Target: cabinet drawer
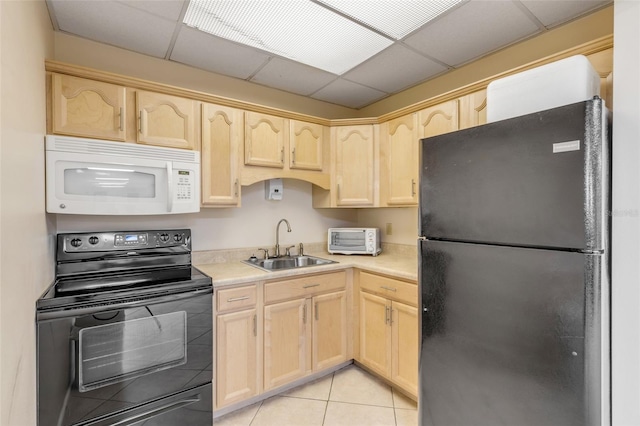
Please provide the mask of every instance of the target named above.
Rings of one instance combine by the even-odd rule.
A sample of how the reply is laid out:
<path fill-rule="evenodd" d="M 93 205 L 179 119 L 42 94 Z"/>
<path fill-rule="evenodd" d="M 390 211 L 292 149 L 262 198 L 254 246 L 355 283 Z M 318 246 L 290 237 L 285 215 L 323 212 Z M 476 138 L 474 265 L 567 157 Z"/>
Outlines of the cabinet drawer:
<path fill-rule="evenodd" d="M 319 275 L 297 278 L 285 281 L 272 282 L 265 285 L 265 303 L 271 303 L 282 300 L 311 296 L 315 294 L 335 290 L 340 290 L 345 288 L 346 283 L 345 279 L 346 275 L 344 271 L 341 272 Z"/>
<path fill-rule="evenodd" d="M 217 308 L 218 312 L 221 312 L 235 310 L 241 308 L 253 307 L 256 305 L 257 295 L 256 285 L 252 285 L 250 286 L 246 286 L 227 289 L 222 289 L 217 291 Z"/>
<path fill-rule="evenodd" d="M 395 300 L 409 304 L 413 306 L 417 306 L 417 297 L 418 299 L 417 285 L 393 279 L 364 272 L 360 272 L 360 288 L 367 291 L 382 295 L 390 299 Z"/>

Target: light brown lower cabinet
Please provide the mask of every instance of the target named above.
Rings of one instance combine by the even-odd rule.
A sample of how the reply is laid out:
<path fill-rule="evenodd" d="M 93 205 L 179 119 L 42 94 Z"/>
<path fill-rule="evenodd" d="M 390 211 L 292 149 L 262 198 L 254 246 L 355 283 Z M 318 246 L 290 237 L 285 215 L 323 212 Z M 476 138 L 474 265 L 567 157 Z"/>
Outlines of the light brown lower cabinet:
<path fill-rule="evenodd" d="M 418 346 L 419 336 L 417 307 L 389 298 L 396 297 L 404 301 L 417 304 L 417 285 L 365 273 L 360 273 L 360 283 L 361 291 L 359 297 L 359 345 L 360 351 L 358 360 L 364 365 L 401 388 L 413 396 L 417 396 L 418 366 Z M 379 294 L 373 294 L 366 291 L 375 291 Z M 389 297 L 384 293 L 391 293 Z"/>
<path fill-rule="evenodd" d="M 312 372 L 319 371 L 338 364 L 347 360 L 347 314 L 346 291 L 332 293 L 267 305 L 264 309 L 264 389 L 271 389 L 303 377 Z"/>
<path fill-rule="evenodd" d="M 347 321 L 346 274 L 342 271 L 334 273 L 303 277 L 286 281 L 274 282 L 265 284 L 264 331 L 264 389 L 268 390 L 303 377 L 309 374 L 347 361 Z"/>
<path fill-rule="evenodd" d="M 258 394 L 258 321 L 256 305 L 256 285 L 239 287 L 217 291 L 216 342 L 216 373 L 214 382 L 216 386 L 216 407 L 218 408 L 242 401 Z"/>
<path fill-rule="evenodd" d="M 217 341 L 216 386 L 216 406 L 220 407 L 244 400 L 257 395 L 257 357 L 256 308 L 217 316 Z"/>

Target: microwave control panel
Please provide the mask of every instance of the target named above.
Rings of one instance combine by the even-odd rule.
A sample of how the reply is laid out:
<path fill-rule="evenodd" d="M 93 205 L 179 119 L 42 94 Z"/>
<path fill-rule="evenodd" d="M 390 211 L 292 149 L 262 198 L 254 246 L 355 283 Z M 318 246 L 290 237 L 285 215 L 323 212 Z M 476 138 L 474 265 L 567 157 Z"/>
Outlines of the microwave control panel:
<path fill-rule="evenodd" d="M 195 190 L 195 186 L 193 178 L 194 173 L 189 170 L 177 170 L 174 177 L 176 182 L 175 189 L 176 189 L 175 196 L 176 201 L 192 201 L 194 196 Z"/>

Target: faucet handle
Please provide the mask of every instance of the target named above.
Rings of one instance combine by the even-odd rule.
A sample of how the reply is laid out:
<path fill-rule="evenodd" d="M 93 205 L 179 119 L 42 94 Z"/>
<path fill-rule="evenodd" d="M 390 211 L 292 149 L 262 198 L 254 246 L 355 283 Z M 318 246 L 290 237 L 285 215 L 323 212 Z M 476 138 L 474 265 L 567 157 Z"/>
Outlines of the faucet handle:
<path fill-rule="evenodd" d="M 298 255 L 301 256 L 305 255 L 304 254 L 304 247 L 302 242 L 300 243 L 299 244 Z"/>
<path fill-rule="evenodd" d="M 263 259 L 269 259 L 269 250 L 267 249 L 259 248 L 256 250 L 260 251 L 264 251 L 264 255 Z"/>
<path fill-rule="evenodd" d="M 291 256 L 290 251 L 290 249 L 295 247 L 295 245 L 290 245 L 292 246 L 289 246 L 285 248 L 286 252 L 285 255 L 287 256 Z"/>

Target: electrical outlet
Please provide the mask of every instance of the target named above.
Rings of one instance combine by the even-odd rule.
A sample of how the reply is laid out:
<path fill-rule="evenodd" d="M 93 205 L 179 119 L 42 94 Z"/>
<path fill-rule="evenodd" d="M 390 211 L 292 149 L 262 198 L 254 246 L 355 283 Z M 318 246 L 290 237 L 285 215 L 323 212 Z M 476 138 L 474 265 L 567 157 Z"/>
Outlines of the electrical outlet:
<path fill-rule="evenodd" d="M 392 235 L 392 223 L 386 223 L 386 235 Z"/>

